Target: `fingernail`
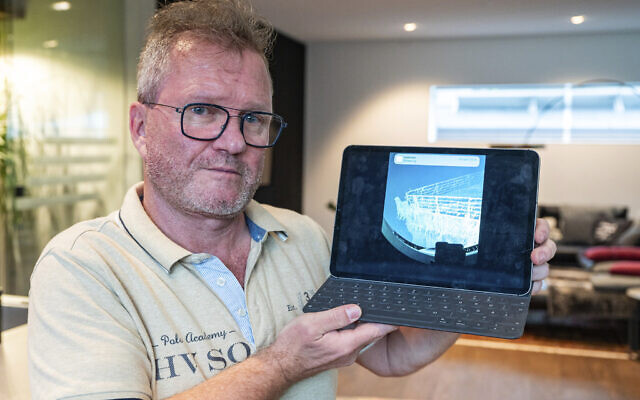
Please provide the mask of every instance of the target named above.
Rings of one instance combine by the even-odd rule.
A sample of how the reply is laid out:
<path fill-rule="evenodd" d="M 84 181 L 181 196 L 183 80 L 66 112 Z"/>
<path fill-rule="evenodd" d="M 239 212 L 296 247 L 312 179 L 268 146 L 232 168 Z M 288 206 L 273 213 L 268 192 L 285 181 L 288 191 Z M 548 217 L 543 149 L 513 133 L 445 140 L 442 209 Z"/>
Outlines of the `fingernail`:
<path fill-rule="evenodd" d="M 361 311 L 359 307 L 355 306 L 351 306 L 346 309 L 346 311 L 347 315 L 351 322 L 358 320 L 361 314 Z"/>

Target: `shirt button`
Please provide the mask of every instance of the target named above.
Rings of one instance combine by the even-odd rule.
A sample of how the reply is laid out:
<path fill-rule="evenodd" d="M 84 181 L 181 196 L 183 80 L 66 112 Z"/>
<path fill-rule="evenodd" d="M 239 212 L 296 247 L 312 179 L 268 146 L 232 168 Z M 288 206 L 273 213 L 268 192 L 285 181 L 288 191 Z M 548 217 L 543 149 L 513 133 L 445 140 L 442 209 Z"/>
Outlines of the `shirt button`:
<path fill-rule="evenodd" d="M 244 317 L 246 314 L 246 310 L 244 308 L 240 308 L 237 310 L 237 314 L 242 317 Z"/>
<path fill-rule="evenodd" d="M 218 277 L 216 281 L 216 284 L 221 287 L 223 287 L 224 286 L 226 282 L 225 278 L 221 277 Z"/>

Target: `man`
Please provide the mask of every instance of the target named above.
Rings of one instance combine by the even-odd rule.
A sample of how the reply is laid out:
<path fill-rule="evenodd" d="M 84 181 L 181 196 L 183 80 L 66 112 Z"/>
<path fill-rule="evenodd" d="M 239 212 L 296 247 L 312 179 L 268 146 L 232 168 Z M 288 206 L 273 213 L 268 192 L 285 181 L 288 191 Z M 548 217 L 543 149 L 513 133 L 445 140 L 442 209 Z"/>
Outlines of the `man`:
<path fill-rule="evenodd" d="M 271 28 L 236 1 L 205 0 L 172 4 L 159 11 L 150 24 L 149 35 L 139 63 L 138 101 L 130 106 L 131 137 L 144 162 L 144 182 L 129 189 L 121 209 L 107 217 L 81 223 L 56 236 L 44 250 L 32 275 L 29 317 L 29 352 L 32 395 L 36 398 L 79 398 L 266 399 L 270 398 L 327 399 L 336 397 L 336 368 L 356 361 L 380 376 L 407 375 L 434 360 L 455 342 L 457 334 L 375 324 L 359 324 L 355 329 L 339 330 L 360 318 L 360 308 L 351 304 L 323 312 L 303 315 L 297 305 L 326 279 L 330 247 L 320 227 L 308 218 L 286 210 L 261 205 L 251 200 L 259 184 L 266 148 L 274 143 L 284 123 L 272 111 L 272 89 L 264 54 L 271 40 Z M 548 225 L 540 223 L 535 233 L 538 246 L 532 253 L 536 292 L 556 248 L 548 238 Z"/>

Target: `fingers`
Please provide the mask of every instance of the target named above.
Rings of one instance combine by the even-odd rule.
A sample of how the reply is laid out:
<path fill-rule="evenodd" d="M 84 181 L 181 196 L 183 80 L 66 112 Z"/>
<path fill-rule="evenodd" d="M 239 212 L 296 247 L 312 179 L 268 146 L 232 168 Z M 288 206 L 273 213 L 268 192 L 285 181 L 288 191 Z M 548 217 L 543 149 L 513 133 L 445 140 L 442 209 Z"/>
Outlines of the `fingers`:
<path fill-rule="evenodd" d="M 543 219 L 537 219 L 536 223 L 536 227 L 534 235 L 536 245 L 537 245 L 531 253 L 531 259 L 534 265 L 532 272 L 532 294 L 535 294 L 541 291 L 542 287 L 542 281 L 549 275 L 549 267 L 548 263 L 555 255 L 557 248 L 555 242 L 549 239 L 550 229 L 549 223 Z"/>
<path fill-rule="evenodd" d="M 532 272 L 532 279 L 533 283 L 532 288 L 532 294 L 535 294 L 541 291 L 543 286 L 543 280 L 548 276 L 549 272 L 549 266 L 546 262 L 545 264 L 539 265 L 534 266 Z"/>
<path fill-rule="evenodd" d="M 544 219 L 538 218 L 536 221 L 535 233 L 534 234 L 535 241 L 537 244 L 541 244 L 545 242 L 548 238 L 550 233 L 550 227 L 548 222 Z"/>
<path fill-rule="evenodd" d="M 541 265 L 552 259 L 555 254 L 557 248 L 555 242 L 549 239 L 550 227 L 547 221 L 543 219 L 537 219 L 535 232 L 534 234 L 536 247 L 531 254 L 531 260 L 536 265 Z"/>
<path fill-rule="evenodd" d="M 556 252 L 557 247 L 555 243 L 551 240 L 547 239 L 547 240 L 534 249 L 531 254 L 531 259 L 534 265 L 541 265 L 551 260 L 554 256 Z"/>
<path fill-rule="evenodd" d="M 534 282 L 537 281 L 541 281 L 547 277 L 549 273 L 549 266 L 546 262 L 545 264 L 539 265 L 534 266 L 532 272 L 532 279 Z"/>
<path fill-rule="evenodd" d="M 369 342 L 375 341 L 398 329 L 397 326 L 375 323 L 359 323 L 359 325 L 354 329 L 354 333 L 358 335 L 358 339 L 362 338 L 366 340 L 365 345 L 369 345 Z"/>
<path fill-rule="evenodd" d="M 376 323 L 370 323 L 358 322 L 354 329 L 336 331 L 327 333 L 321 340 L 325 340 L 337 342 L 344 341 L 345 348 L 360 349 L 365 347 L 372 343 L 374 343 L 388 334 L 398 329 L 396 326 Z"/>
<path fill-rule="evenodd" d="M 354 343 L 359 343 L 356 350 L 357 357 L 372 347 L 387 335 L 399 328 L 395 326 L 383 324 L 358 322 L 355 330 L 350 334 L 354 334 L 353 339 Z"/>
<path fill-rule="evenodd" d="M 542 288 L 542 281 L 534 281 L 532 287 L 532 295 L 540 292 Z"/>

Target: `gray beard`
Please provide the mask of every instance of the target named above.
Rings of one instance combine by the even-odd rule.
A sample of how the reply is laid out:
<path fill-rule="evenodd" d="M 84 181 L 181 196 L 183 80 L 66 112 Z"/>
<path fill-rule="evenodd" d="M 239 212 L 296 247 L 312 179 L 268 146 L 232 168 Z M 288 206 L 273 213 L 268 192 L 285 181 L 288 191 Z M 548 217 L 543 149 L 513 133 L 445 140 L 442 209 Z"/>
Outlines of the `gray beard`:
<path fill-rule="evenodd" d="M 173 158 L 167 158 L 166 153 L 162 154 L 161 149 L 148 145 L 147 159 L 145 163 L 146 175 L 154 189 L 174 208 L 190 214 L 196 214 L 208 217 L 221 218 L 232 218 L 243 212 L 253 197 L 260 184 L 265 159 L 260 163 L 257 171 L 254 175 L 248 166 L 227 153 L 222 153 L 213 160 L 194 161 L 193 166 L 186 170 L 178 169 Z M 219 198 L 216 192 L 205 191 L 193 180 L 193 176 L 197 169 L 209 165 L 222 165 L 222 164 L 233 167 L 241 173 L 242 182 L 239 194 L 234 199 L 228 200 Z"/>

